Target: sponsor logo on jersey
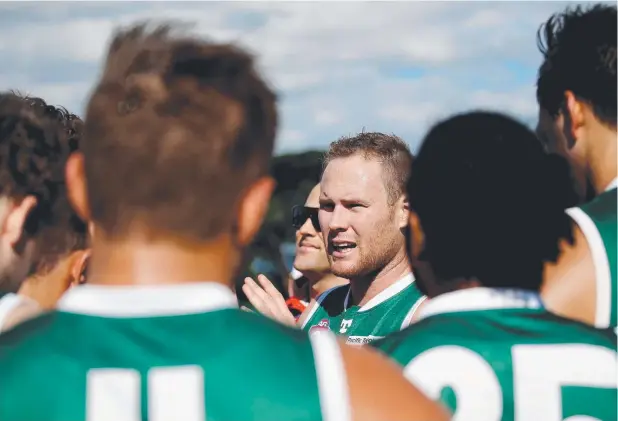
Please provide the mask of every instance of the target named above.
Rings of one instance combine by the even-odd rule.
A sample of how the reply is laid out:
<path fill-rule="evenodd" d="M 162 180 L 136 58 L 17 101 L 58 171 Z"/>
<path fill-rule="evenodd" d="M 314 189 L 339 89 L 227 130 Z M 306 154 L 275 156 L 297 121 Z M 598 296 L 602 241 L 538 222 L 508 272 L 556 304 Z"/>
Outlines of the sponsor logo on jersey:
<path fill-rule="evenodd" d="M 378 336 L 368 335 L 366 336 L 348 336 L 346 342 L 346 344 L 350 345 L 357 346 L 365 345 L 373 341 L 383 338 L 382 336 Z"/>
<path fill-rule="evenodd" d="M 341 322 L 339 333 L 342 334 L 346 333 L 348 329 L 352 324 L 353 320 L 349 319 L 343 319 Z"/>
<path fill-rule="evenodd" d="M 317 331 L 329 331 L 330 329 L 330 324 L 329 320 L 325 318 L 321 320 L 318 324 L 312 326 L 309 330 L 310 334 Z"/>

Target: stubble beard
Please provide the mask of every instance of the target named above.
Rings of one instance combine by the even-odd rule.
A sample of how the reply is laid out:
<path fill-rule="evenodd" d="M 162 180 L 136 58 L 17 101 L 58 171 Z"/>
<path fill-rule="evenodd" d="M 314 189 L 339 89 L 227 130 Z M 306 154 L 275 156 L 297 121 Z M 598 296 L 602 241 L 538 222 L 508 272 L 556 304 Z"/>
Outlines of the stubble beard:
<path fill-rule="evenodd" d="M 363 278 L 369 276 L 373 276 L 385 267 L 390 260 L 389 257 L 389 250 L 384 250 L 379 254 L 368 254 L 363 252 L 361 247 L 357 246 L 359 257 L 356 263 L 352 265 L 348 265 L 344 270 L 338 270 L 333 265 L 333 258 L 329 255 L 329 260 L 331 264 L 331 270 L 334 275 L 346 279 L 352 280 L 356 278 Z"/>

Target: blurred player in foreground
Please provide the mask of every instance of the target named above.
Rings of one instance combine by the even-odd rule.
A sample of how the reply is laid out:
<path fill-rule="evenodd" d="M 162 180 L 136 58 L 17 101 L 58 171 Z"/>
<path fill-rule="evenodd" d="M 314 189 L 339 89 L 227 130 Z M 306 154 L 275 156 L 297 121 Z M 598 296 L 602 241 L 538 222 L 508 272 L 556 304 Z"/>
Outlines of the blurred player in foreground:
<path fill-rule="evenodd" d="M 550 151 L 559 153 L 571 163 L 575 175 L 584 175 L 579 184 L 587 181 L 592 186 L 595 197 L 592 201 L 566 210 L 574 223 L 574 243 L 562 243 L 562 254 L 557 264 L 548 266 L 546 280 L 542 290 L 543 298 L 549 308 L 559 314 L 600 327 L 616 327 L 618 323 L 618 251 L 617 242 L 618 224 L 617 201 L 617 43 L 617 13 L 615 5 L 572 6 L 564 12 L 552 16 L 539 30 L 539 45 L 545 59 L 540 71 L 537 86 L 537 96 L 541 109 L 538 131 L 539 137 L 547 142 Z"/>
<path fill-rule="evenodd" d="M 587 325 L 557 316 L 544 309 L 538 293 L 543 277 L 544 263 L 558 258 L 560 240 L 570 236 L 570 220 L 563 210 L 577 199 L 570 179 L 568 165 L 560 157 L 546 154 L 534 134 L 521 124 L 501 114 L 474 112 L 453 117 L 436 125 L 425 138 L 413 167 L 408 189 L 411 207 L 410 222 L 412 237 L 410 255 L 418 281 L 431 298 L 420 312 L 418 321 L 408 329 L 380 341 L 376 346 L 405 366 L 406 376 L 431 396 L 446 403 L 454 410 L 454 420 L 496 421 L 586 419 L 615 420 L 617 405 L 616 387 L 617 377 L 616 335 L 610 330 L 597 330 Z"/>
<path fill-rule="evenodd" d="M 334 336 L 325 333 L 311 338 L 255 314 L 240 311 L 230 287 L 244 247 L 254 238 L 267 208 L 274 183 L 267 174 L 276 132 L 275 96 L 254 69 L 252 57 L 234 46 L 209 43 L 176 33 L 168 25 L 150 30 L 145 24 L 119 32 L 112 40 L 102 74 L 88 103 L 81 154 L 71 156 L 66 170 L 71 200 L 82 217 L 95 225 L 88 283 L 68 291 L 59 302 L 58 310 L 28 321 L 0 337 L 0 419 L 4 421 L 36 421 L 242 420 L 444 420 L 443 410 L 408 384 L 394 364 L 372 352 L 339 346 Z M 290 388 L 290 372 L 304 380 Z"/>
<path fill-rule="evenodd" d="M 65 176 L 65 166 L 69 155 L 77 149 L 81 130 L 81 120 L 65 110 L 48 105 L 41 98 L 23 97 L 13 92 L 0 93 L 0 219 L 2 228 L 0 234 L 0 331 L 8 329 L 17 323 L 45 309 L 52 308 L 63 293 L 73 283 L 86 255 L 87 229 L 71 208 L 66 195 Z"/>

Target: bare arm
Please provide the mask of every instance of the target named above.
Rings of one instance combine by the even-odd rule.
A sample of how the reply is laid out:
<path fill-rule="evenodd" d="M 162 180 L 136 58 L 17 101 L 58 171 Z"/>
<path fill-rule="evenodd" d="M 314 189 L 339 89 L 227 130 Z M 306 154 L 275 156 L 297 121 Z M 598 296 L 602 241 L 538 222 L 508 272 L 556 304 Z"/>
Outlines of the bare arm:
<path fill-rule="evenodd" d="M 541 292 L 546 307 L 551 311 L 562 316 L 594 325 L 596 310 L 596 274 L 591 251 L 587 241 L 581 229 L 575 224 L 574 231 L 574 241 L 572 245 L 565 241 L 561 246 L 561 254 L 557 263 L 547 264 L 545 268 L 544 281 Z"/>
<path fill-rule="evenodd" d="M 450 419 L 450 414 L 444 407 L 428 398 L 407 380 L 404 377 L 400 367 L 377 352 L 365 347 L 353 347 L 345 345 L 342 341 L 340 346 L 345 369 L 347 373 L 353 421 L 373 421 L 378 420 L 401 421 L 445 421 Z"/>

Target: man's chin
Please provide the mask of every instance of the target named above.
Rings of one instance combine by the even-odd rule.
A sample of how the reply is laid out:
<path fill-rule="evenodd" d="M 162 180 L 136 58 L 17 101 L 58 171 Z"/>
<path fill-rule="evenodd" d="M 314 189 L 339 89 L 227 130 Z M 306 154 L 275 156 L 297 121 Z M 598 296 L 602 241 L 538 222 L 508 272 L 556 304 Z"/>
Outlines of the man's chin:
<path fill-rule="evenodd" d="M 348 264 L 343 265 L 337 264 L 333 264 L 331 268 L 332 273 L 336 276 L 347 279 L 355 277 L 361 275 L 362 273 L 357 266 Z"/>
<path fill-rule="evenodd" d="M 293 263 L 293 267 L 298 271 L 302 273 L 311 271 L 315 268 L 316 264 L 315 262 L 311 261 L 308 259 L 299 259 L 297 258 Z"/>

